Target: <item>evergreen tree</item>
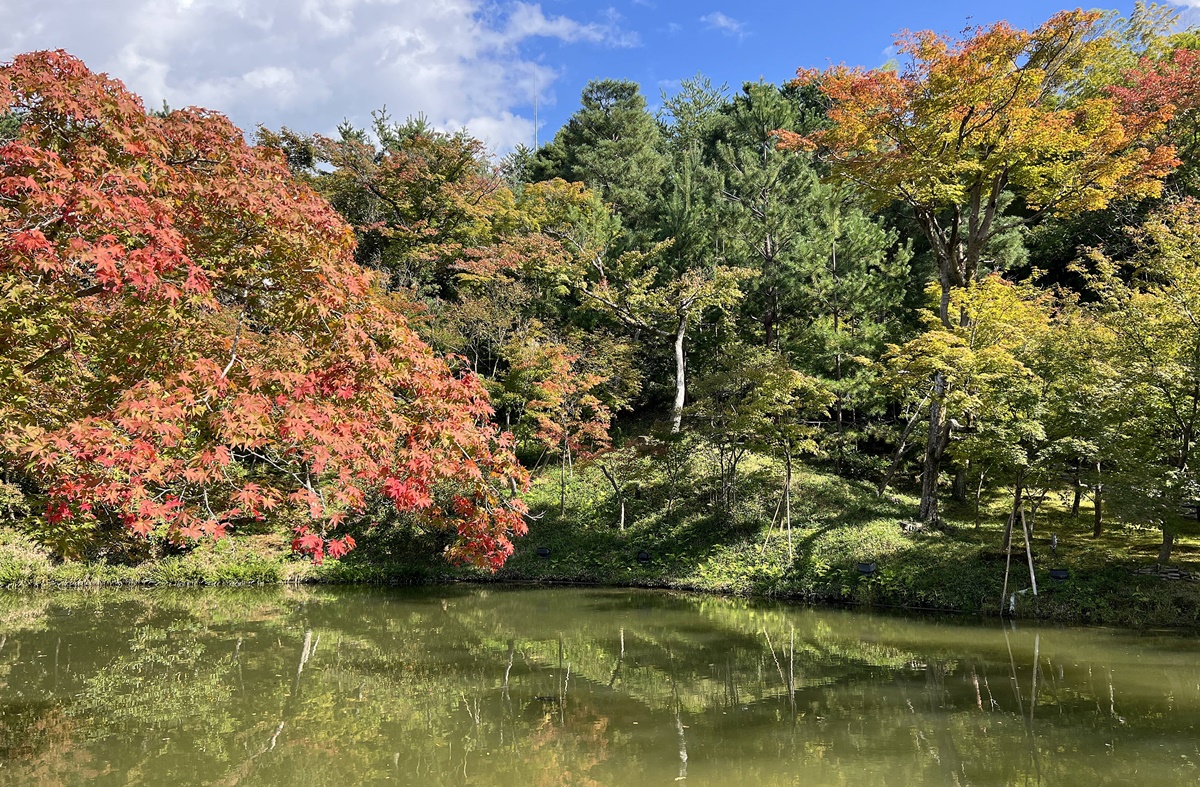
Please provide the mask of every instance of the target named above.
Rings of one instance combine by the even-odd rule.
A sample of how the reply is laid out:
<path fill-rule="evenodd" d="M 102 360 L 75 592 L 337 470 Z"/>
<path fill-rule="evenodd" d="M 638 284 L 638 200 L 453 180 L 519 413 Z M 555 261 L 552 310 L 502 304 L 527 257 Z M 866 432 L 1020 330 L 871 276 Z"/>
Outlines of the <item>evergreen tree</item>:
<path fill-rule="evenodd" d="M 857 443 L 869 428 L 865 416 L 883 400 L 874 388 L 874 362 L 881 357 L 887 341 L 903 336 L 905 291 L 910 271 L 911 246 L 900 243 L 896 231 L 889 230 L 855 204 L 854 195 L 845 188 L 817 183 L 811 195 L 810 229 L 797 247 L 796 292 L 788 297 L 796 306 L 791 345 L 800 367 L 825 382 L 834 397 L 830 408 L 832 441 L 831 450 L 838 473 L 843 472 L 849 455 L 856 453 Z"/>
<path fill-rule="evenodd" d="M 666 163 L 659 126 L 648 110 L 637 83 L 617 80 L 593 80 L 582 92 L 581 107 L 558 133 L 552 142 L 543 147 L 528 165 L 527 178 L 532 182 L 549 180 L 559 177 L 570 182 L 581 182 L 599 193 L 604 201 L 611 205 L 627 227 L 642 234 L 651 226 L 663 183 Z"/>
<path fill-rule="evenodd" d="M 803 93 L 759 82 L 747 84 L 726 110 L 714 147 L 718 210 L 714 222 L 721 246 L 736 265 L 755 271 L 740 312 L 744 336 L 768 348 L 787 352 L 801 369 L 825 381 L 835 398 L 831 411 L 832 450 L 839 473 L 843 468 L 847 447 L 857 439 L 854 413 L 869 401 L 870 364 L 881 355 L 885 337 L 900 332 L 910 250 L 858 205 L 851 189 L 822 183 L 807 153 L 777 147 L 778 129 L 799 132 L 815 127 L 820 118 Z"/>
<path fill-rule="evenodd" d="M 801 108 L 773 84 L 748 83 L 728 108 L 727 120 L 714 154 L 720 178 L 721 215 L 716 217 L 731 257 L 758 274 L 750 284 L 741 314 L 758 325 L 755 338 L 768 348 L 780 347 L 780 322 L 797 311 L 799 251 L 803 238 L 813 232 L 813 197 L 819 183 L 805 153 L 777 149 L 777 129 L 797 131 L 806 125 Z"/>

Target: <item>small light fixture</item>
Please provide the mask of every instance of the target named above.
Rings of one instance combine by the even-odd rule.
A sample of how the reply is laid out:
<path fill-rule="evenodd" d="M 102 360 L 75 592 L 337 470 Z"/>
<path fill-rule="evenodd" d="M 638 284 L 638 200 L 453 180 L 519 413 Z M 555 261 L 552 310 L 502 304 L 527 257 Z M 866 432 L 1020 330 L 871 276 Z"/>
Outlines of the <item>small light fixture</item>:
<path fill-rule="evenodd" d="M 876 562 L 860 562 L 857 564 L 858 572 L 862 575 L 869 577 L 874 576 L 877 572 Z"/>
<path fill-rule="evenodd" d="M 1069 577 L 1069 570 L 1065 568 L 1053 568 L 1049 570 L 1049 577 L 1058 582 L 1066 581 Z"/>
<path fill-rule="evenodd" d="M 550 549 L 546 547 L 538 547 L 536 550 L 536 554 L 541 558 L 548 559 L 550 555 Z"/>
<path fill-rule="evenodd" d="M 637 557 L 637 561 L 643 565 L 647 564 L 651 562 L 651 557 L 649 553 L 643 550 L 638 552 Z"/>

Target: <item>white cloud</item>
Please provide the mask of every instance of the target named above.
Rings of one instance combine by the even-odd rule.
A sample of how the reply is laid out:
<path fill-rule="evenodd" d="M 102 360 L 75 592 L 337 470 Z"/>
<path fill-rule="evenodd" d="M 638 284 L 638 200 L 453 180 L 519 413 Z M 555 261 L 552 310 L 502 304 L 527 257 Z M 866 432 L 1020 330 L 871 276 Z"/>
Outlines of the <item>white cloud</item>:
<path fill-rule="evenodd" d="M 504 151 L 532 137 L 532 120 L 515 113 L 537 93 L 544 98 L 558 73 L 522 51 L 533 39 L 548 39 L 570 44 L 612 47 L 638 46 L 640 40 L 611 13 L 591 22 L 546 14 L 537 3 L 481 0 L 89 0 L 0 0 L 0 61 L 33 49 L 63 48 L 82 58 L 89 67 L 121 79 L 153 108 L 165 100 L 172 106 L 198 105 L 226 113 L 245 130 L 261 123 L 329 134 L 343 117 L 365 126 L 372 110 L 386 105 L 395 118 L 422 112 L 436 125 L 450 130 L 466 126 L 495 150 Z"/>
<path fill-rule="evenodd" d="M 595 23 L 582 24 L 564 16 L 547 18 L 539 5 L 518 2 L 514 4 L 505 27 L 505 38 L 513 42 L 536 36 L 553 37 L 566 42 L 585 41 L 619 47 L 633 47 L 640 43 L 637 34 L 620 30 L 619 17 L 611 9 L 605 14 L 607 22 L 603 24 Z"/>
<path fill-rule="evenodd" d="M 1193 27 L 1200 26 L 1200 0 L 1168 0 L 1171 4 L 1182 7 L 1176 26 L 1176 30 L 1183 30 Z"/>
<path fill-rule="evenodd" d="M 746 35 L 745 24 L 719 11 L 714 12 L 701 17 L 699 21 L 703 23 L 710 29 L 716 30 L 726 35 L 742 38 Z"/>

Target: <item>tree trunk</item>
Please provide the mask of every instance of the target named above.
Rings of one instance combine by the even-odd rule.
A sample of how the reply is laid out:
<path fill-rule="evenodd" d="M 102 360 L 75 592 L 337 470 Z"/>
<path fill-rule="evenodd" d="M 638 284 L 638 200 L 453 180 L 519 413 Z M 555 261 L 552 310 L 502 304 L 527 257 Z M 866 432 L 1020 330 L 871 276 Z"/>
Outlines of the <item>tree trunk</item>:
<path fill-rule="evenodd" d="M 1082 487 L 1080 475 L 1080 463 L 1076 462 L 1074 470 L 1074 492 L 1071 512 L 1071 516 L 1077 518 L 1079 514 L 1082 494 Z"/>
<path fill-rule="evenodd" d="M 1097 472 L 1097 477 L 1095 485 L 1093 487 L 1094 519 L 1092 538 L 1099 538 L 1102 532 L 1103 514 L 1103 487 L 1101 475 L 1101 463 L 1097 462 L 1096 468 Z"/>
<path fill-rule="evenodd" d="M 1164 523 L 1163 528 L 1163 538 L 1157 562 L 1161 565 L 1169 565 L 1175 535 L 1173 527 Z"/>
<path fill-rule="evenodd" d="M 939 276 L 941 288 L 939 303 L 939 317 L 946 328 L 950 328 L 949 311 L 951 287 L 950 274 L 950 268 L 953 264 L 951 260 L 939 259 Z"/>
<path fill-rule="evenodd" d="M 1006 562 L 1000 604 L 1000 611 L 1002 617 L 1005 611 L 1005 603 L 1008 593 L 1008 587 L 1011 564 L 1011 540 L 1010 536 L 1015 516 L 1015 506 L 1006 524 L 1005 531 L 1006 535 L 1005 540 Z"/>
<path fill-rule="evenodd" d="M 968 483 L 969 461 L 966 466 L 960 467 L 956 469 L 952 495 L 956 501 L 965 503 L 968 499 Z"/>
<path fill-rule="evenodd" d="M 1032 554 L 1030 535 L 1031 531 L 1026 522 L 1024 508 L 1022 507 L 1020 514 L 1026 553 L 1031 583 L 1031 588 L 1034 596 L 1038 595 L 1036 579 Z"/>
<path fill-rule="evenodd" d="M 940 519 L 938 507 L 938 477 L 942 453 L 943 436 L 942 432 L 944 419 L 942 404 L 946 386 L 944 376 L 939 372 L 934 379 L 933 400 L 930 411 L 930 428 L 925 453 L 919 519 L 935 525 Z M 939 304 L 939 318 L 946 328 L 951 328 L 949 314 L 952 260 L 939 256 L 939 273 L 941 288 Z M 927 232 L 937 248 L 937 242 L 931 225 L 926 225 Z"/>
<path fill-rule="evenodd" d="M 561 455 L 560 460 L 560 519 L 565 517 L 565 494 L 566 472 L 566 451 L 564 450 Z"/>
<path fill-rule="evenodd" d="M 1019 468 L 1016 477 L 1014 484 L 1014 494 L 1011 512 L 1004 532 L 1002 549 L 1011 550 L 1012 532 L 1013 528 L 1022 509 L 1024 488 L 1023 486 L 1024 468 Z"/>
<path fill-rule="evenodd" d="M 619 507 L 619 517 L 618 522 L 619 530 L 624 532 L 626 516 L 625 501 L 623 490 L 623 484 L 619 484 L 615 477 L 604 463 L 600 462 L 599 466 L 612 487 Z"/>
<path fill-rule="evenodd" d="M 672 413 L 672 434 L 679 433 L 681 428 L 682 414 L 686 395 L 684 342 L 687 322 L 686 316 L 681 316 L 677 329 L 674 344 L 674 349 L 676 369 L 675 396 Z"/>
<path fill-rule="evenodd" d="M 737 471 L 740 460 L 740 449 L 736 444 L 731 446 L 727 456 L 726 471 L 726 480 L 724 484 L 725 508 L 727 512 L 731 512 L 737 504 Z"/>
<path fill-rule="evenodd" d="M 841 331 L 840 308 L 838 296 L 838 271 L 835 234 L 834 241 L 831 245 L 831 263 L 833 283 L 833 324 L 835 348 L 836 418 L 837 453 L 835 461 L 835 471 L 839 476 L 843 473 L 844 457 L 844 411 L 842 358 L 840 336 Z"/>
<path fill-rule="evenodd" d="M 839 352 L 836 359 L 836 373 L 838 388 L 835 405 L 836 411 L 836 421 L 837 453 L 835 463 L 835 473 L 839 476 L 843 474 L 844 466 L 845 443 L 844 430 L 844 407 L 841 383 L 841 357 Z"/>
<path fill-rule="evenodd" d="M 922 489 L 919 513 L 919 520 L 936 525 L 939 520 L 937 484 L 940 470 L 943 418 L 941 398 L 944 393 L 945 383 L 943 376 L 939 373 L 935 376 L 934 392 L 930 407 L 929 432 L 925 452 L 922 479 Z"/>
<path fill-rule="evenodd" d="M 785 519 L 787 530 L 789 557 L 793 562 L 795 558 L 794 553 L 791 519 L 790 514 L 790 495 L 792 483 L 792 460 L 790 450 L 785 452 L 785 463 L 786 471 L 784 499 Z"/>
<path fill-rule="evenodd" d="M 1048 492 L 1048 488 L 1044 488 L 1040 494 L 1036 498 L 1032 497 L 1027 497 L 1030 501 L 1028 516 L 1028 528 L 1031 538 L 1035 531 L 1035 520 L 1036 514 L 1039 509 L 1041 504 L 1045 499 Z"/>
<path fill-rule="evenodd" d="M 767 306 L 761 318 L 764 332 L 764 343 L 767 349 L 774 349 L 778 341 L 778 334 L 777 327 L 779 311 L 778 305 L 779 301 L 778 289 L 773 286 L 769 290 L 767 296 Z"/>
<path fill-rule="evenodd" d="M 932 394 L 932 387 L 917 408 L 902 433 L 892 463 L 877 489 L 876 496 L 881 497 L 900 466 L 904 453 L 908 446 L 908 439 L 920 417 L 920 412 L 925 402 Z"/>
<path fill-rule="evenodd" d="M 986 472 L 980 472 L 979 479 L 975 496 L 975 529 L 980 530 L 981 522 L 980 510 L 982 490 L 986 479 Z"/>

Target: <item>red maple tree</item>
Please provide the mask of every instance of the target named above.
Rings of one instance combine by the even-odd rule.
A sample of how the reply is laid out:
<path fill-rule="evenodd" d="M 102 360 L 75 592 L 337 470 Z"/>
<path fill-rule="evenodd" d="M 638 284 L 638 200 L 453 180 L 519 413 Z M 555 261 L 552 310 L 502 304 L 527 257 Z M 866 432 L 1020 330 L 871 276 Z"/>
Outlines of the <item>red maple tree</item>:
<path fill-rule="evenodd" d="M 353 263 L 353 232 L 321 197 L 292 177 L 279 151 L 247 144 L 241 131 L 221 115 L 194 108 L 153 116 L 120 82 L 92 72 L 66 52 L 27 53 L 0 67 L 0 110 L 21 122 L 16 136 L 0 145 L 0 463 L 19 474 L 45 503 L 42 526 L 48 539 L 75 544 L 100 522 L 119 521 L 133 533 L 185 540 L 219 536 L 241 521 L 269 518 L 295 528 L 293 548 L 316 559 L 344 554 L 354 543 L 337 529 L 380 493 L 428 525 L 457 532 L 449 558 L 495 568 L 512 552 L 511 536 L 525 532 L 522 503 L 504 491 L 527 480 L 511 451 L 511 437 L 491 426 L 488 398 L 475 376 L 457 373 L 423 343 L 408 323 L 409 304 L 377 287 L 375 276 Z"/>
<path fill-rule="evenodd" d="M 1180 148 L 1184 160 L 1192 159 L 1197 146 L 1197 116 L 1200 111 L 1200 51 L 1178 47 L 1158 58 L 1142 57 L 1136 67 L 1124 75 L 1124 83 L 1111 86 L 1106 90 L 1119 104 L 1127 116 L 1149 118 L 1166 122 L 1162 125 L 1163 137 Z"/>

